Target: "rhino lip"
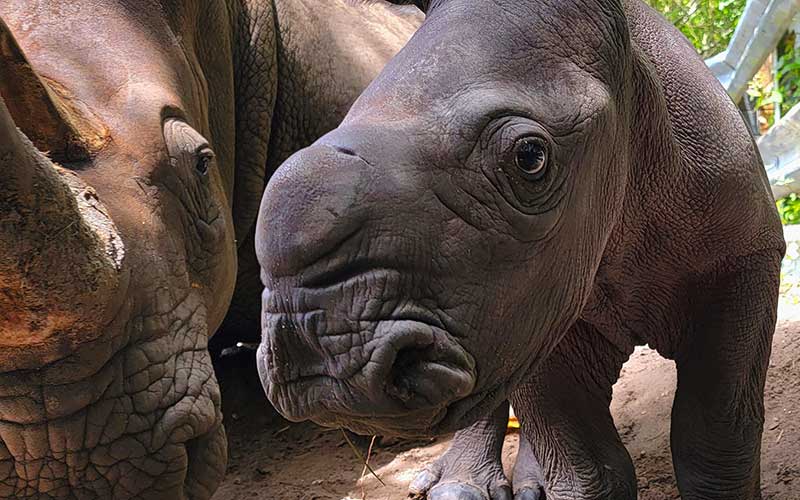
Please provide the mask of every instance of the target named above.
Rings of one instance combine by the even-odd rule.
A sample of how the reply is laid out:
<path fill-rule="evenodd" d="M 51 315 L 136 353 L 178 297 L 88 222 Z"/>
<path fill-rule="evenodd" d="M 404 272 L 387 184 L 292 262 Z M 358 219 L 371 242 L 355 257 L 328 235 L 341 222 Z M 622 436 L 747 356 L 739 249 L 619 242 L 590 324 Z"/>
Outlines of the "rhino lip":
<path fill-rule="evenodd" d="M 274 346 L 262 344 L 259 350 L 259 367 L 268 396 L 285 417 L 294 421 L 310 419 L 323 424 L 336 421 L 338 425 L 357 425 L 366 419 L 387 420 L 385 427 L 393 427 L 390 421 L 400 421 L 410 416 L 425 422 L 424 429 L 429 429 L 445 418 L 450 404 L 468 397 L 475 385 L 477 377 L 473 358 L 440 327 L 428 318 L 412 315 L 414 319 L 395 317 L 377 322 L 375 329 L 379 332 L 379 343 L 359 366 L 349 368 L 346 373 L 332 373 L 321 364 L 310 371 L 285 376 L 269 367 L 270 359 L 275 359 Z M 297 365 L 296 360 L 291 360 L 289 364 Z M 322 399 L 312 396 L 325 394 Z"/>
<path fill-rule="evenodd" d="M 475 361 L 450 332 L 443 318 L 429 307 L 401 293 L 415 270 L 399 267 L 394 259 L 370 257 L 357 258 L 341 253 L 318 260 L 293 278 L 276 280 L 264 292 L 262 324 L 264 340 L 258 352 L 260 372 L 268 397 L 284 416 L 295 421 L 310 419 L 321 424 L 334 422 L 338 425 L 359 425 L 369 420 L 386 420 L 382 427 L 393 428 L 394 424 L 408 418 L 420 422 L 419 429 L 431 428 L 444 418 L 453 403 L 469 396 L 477 381 Z M 341 353 L 330 351 L 320 339 L 349 336 L 354 339 L 369 338 L 367 345 L 349 347 L 357 350 L 355 357 L 342 357 Z M 360 293 L 364 307 L 355 312 L 343 301 L 341 294 Z M 395 304 L 388 315 L 386 306 Z"/>
<path fill-rule="evenodd" d="M 451 340 L 445 342 L 437 341 L 436 336 L 447 336 L 446 331 L 439 318 L 421 308 L 414 308 L 403 313 L 381 318 L 362 317 L 358 321 L 376 325 L 374 330 L 379 331 L 386 325 L 391 325 L 391 330 L 400 330 L 400 332 L 381 335 L 380 343 L 400 344 L 400 347 L 390 349 L 372 356 L 359 365 L 350 366 L 343 370 L 331 371 L 322 363 L 303 364 L 301 369 L 288 376 L 279 371 L 269 369 L 268 376 L 270 383 L 281 385 L 311 382 L 328 378 L 345 381 L 364 372 L 366 366 L 372 363 L 394 367 L 393 381 L 399 382 L 389 392 L 401 400 L 409 400 L 407 392 L 413 388 L 413 381 L 398 376 L 416 368 L 422 371 L 433 368 L 437 365 L 455 369 L 462 366 L 472 369 L 474 362 L 469 354 Z M 304 316 L 321 312 L 317 309 L 305 312 L 289 313 L 265 311 L 265 317 L 269 319 L 269 329 L 298 338 L 302 336 L 301 330 Z M 262 341 L 259 347 L 268 363 L 284 357 L 275 350 L 276 346 L 271 341 Z M 429 330 L 434 333 L 418 338 L 411 332 Z M 324 356 L 326 354 L 303 342 L 304 347 Z M 349 331 L 344 331 L 333 334 L 339 336 L 358 333 Z M 314 335 L 317 333 L 305 331 L 306 335 Z M 299 356 L 296 350 L 293 355 Z M 286 349 L 285 345 L 279 347 Z"/>

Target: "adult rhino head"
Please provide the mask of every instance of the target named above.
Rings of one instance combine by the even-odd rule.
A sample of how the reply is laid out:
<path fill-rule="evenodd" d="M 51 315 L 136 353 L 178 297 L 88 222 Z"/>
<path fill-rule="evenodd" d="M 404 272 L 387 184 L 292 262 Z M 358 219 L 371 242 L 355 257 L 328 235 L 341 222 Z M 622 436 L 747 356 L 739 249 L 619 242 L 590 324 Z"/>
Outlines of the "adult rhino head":
<path fill-rule="evenodd" d="M 263 173 L 266 145 L 236 128 L 243 119 L 237 104 L 245 109 L 251 125 L 267 124 L 269 111 L 264 95 L 271 91 L 266 41 L 258 51 L 253 43 L 273 29 L 266 3 L 185 1 L 35 2 L 11 0 L 0 4 L 0 165 L 0 419 L 0 498 L 208 498 L 221 480 L 226 462 L 226 442 L 221 420 L 219 392 L 205 344 L 221 322 L 234 287 L 236 252 L 231 206 L 234 202 L 234 165 L 260 164 Z"/>
<path fill-rule="evenodd" d="M 550 351 L 579 314 L 590 293 L 606 242 L 620 213 L 631 161 L 632 52 L 622 6 L 618 1 L 491 1 L 441 0 L 427 5 L 427 19 L 412 39 L 362 95 L 338 128 L 288 160 L 272 178 L 262 201 L 256 244 L 265 285 L 259 369 L 269 398 L 286 417 L 348 427 L 363 432 L 410 435 L 437 433 L 458 429 L 497 407 L 517 380 Z"/>

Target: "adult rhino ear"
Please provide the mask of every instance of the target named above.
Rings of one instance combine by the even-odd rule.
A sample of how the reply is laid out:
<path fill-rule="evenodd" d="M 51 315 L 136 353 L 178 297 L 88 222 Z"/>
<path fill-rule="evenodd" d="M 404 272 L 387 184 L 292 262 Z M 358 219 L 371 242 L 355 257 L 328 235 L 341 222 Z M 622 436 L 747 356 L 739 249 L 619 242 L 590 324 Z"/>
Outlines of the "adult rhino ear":
<path fill-rule="evenodd" d="M 39 150 L 46 153 L 55 161 L 66 163 L 88 159 L 108 142 L 108 130 L 82 103 L 70 98 L 69 93 L 64 87 L 37 74 L 16 41 L 5 21 L 0 18 L 0 95 L 4 100 L 15 124 Z"/>

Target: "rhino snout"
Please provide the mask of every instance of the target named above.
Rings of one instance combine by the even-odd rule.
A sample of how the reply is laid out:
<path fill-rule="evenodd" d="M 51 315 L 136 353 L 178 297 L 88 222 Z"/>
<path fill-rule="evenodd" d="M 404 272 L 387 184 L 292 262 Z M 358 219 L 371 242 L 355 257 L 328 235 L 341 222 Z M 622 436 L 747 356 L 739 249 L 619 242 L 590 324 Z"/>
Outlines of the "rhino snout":
<path fill-rule="evenodd" d="M 396 352 L 386 382 L 386 391 L 389 396 L 401 402 L 406 406 L 413 409 L 417 407 L 434 407 L 460 399 L 470 394 L 476 382 L 474 363 L 471 357 L 454 343 L 446 343 L 440 346 L 431 344 L 420 347 L 411 345 L 402 348 Z"/>
<path fill-rule="evenodd" d="M 447 317 L 431 288 L 440 278 L 434 260 L 439 243 L 437 219 L 445 223 L 428 182 L 429 175 L 391 151 L 370 157 L 369 139 L 355 140 L 352 131 L 336 130 L 316 144 L 291 156 L 272 177 L 263 197 L 256 232 L 256 247 L 265 288 L 262 305 L 262 344 L 259 350 L 259 371 L 269 399 L 287 418 L 384 434 L 423 435 L 434 429 L 461 400 L 469 399 L 477 384 L 476 362 L 460 342 L 460 333 L 441 321 Z M 425 216 L 425 223 L 408 224 Z M 372 130 L 370 138 L 383 132 Z"/>
<path fill-rule="evenodd" d="M 312 146 L 295 154 L 286 161 L 271 179 L 263 196 L 257 230 L 256 249 L 264 274 L 274 277 L 294 276 L 332 250 L 356 230 L 363 221 L 361 205 L 362 186 L 368 173 L 362 168 L 363 162 L 355 156 L 347 155 L 327 146 Z"/>

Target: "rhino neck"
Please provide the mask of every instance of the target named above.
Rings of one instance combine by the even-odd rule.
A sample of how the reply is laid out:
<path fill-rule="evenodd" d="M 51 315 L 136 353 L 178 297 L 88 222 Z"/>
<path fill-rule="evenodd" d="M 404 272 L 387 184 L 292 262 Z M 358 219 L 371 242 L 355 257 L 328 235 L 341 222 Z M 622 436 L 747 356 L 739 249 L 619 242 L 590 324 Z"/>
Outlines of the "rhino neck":
<path fill-rule="evenodd" d="M 670 213 L 674 201 L 682 196 L 683 180 L 687 174 L 680 145 L 676 137 L 668 99 L 676 98 L 665 85 L 654 62 L 658 49 L 655 45 L 662 42 L 662 38 L 654 38 L 651 19 L 642 19 L 641 6 L 628 2 L 628 17 L 631 33 L 631 77 L 628 157 L 630 162 L 621 213 L 611 233 L 596 276 L 594 287 L 582 316 L 624 353 L 630 353 L 635 345 L 646 343 L 651 332 L 650 322 L 655 312 L 646 300 L 663 285 L 663 289 L 674 290 L 681 288 L 674 283 L 683 279 L 686 269 L 676 269 L 672 258 L 679 254 L 677 238 L 685 238 L 685 233 L 673 232 L 672 222 L 677 214 Z M 664 309 L 672 310 L 677 297 L 665 297 Z M 662 330 L 659 337 L 676 339 L 680 336 Z"/>

